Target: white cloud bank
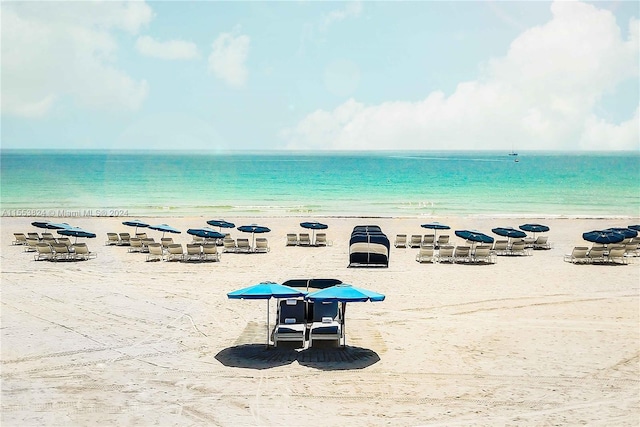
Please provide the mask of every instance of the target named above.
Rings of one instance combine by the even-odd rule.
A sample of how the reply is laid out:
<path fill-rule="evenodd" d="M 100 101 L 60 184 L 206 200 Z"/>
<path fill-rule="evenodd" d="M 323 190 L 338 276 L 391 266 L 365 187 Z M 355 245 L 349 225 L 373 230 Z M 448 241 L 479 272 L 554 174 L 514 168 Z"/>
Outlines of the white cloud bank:
<path fill-rule="evenodd" d="M 164 42 L 157 41 L 149 36 L 140 36 L 136 42 L 136 49 L 143 55 L 168 60 L 183 60 L 196 59 L 200 57 L 197 47 L 194 43 L 180 40 L 172 40 Z"/>
<path fill-rule="evenodd" d="M 136 81 L 114 65 L 117 47 L 112 31 L 123 31 L 134 34 L 151 21 L 153 14 L 150 8 L 143 2 L 15 2 L 2 4 L 2 114 L 26 117 L 45 117 L 60 98 L 69 96 L 78 104 L 92 108 L 136 110 L 140 107 L 148 92 L 147 81 Z"/>
<path fill-rule="evenodd" d="M 246 35 L 241 35 L 235 36 L 230 33 L 221 33 L 212 44 L 212 51 L 208 59 L 209 70 L 217 77 L 234 87 L 240 87 L 244 85 L 248 76 L 248 71 L 246 65 L 246 61 L 248 56 L 250 41 L 250 37 Z"/>
<path fill-rule="evenodd" d="M 616 86 L 627 79 L 638 78 L 638 20 L 631 21 L 628 39 L 623 39 L 614 17 L 610 12 L 580 2 L 555 2 L 551 7 L 553 16 L 550 22 L 526 31 L 513 41 L 505 57 L 491 61 L 486 67 L 482 77 L 475 81 L 460 83 L 453 94 L 447 97 L 441 92 L 433 92 L 420 102 L 391 102 L 368 106 L 351 99 L 331 111 L 318 110 L 307 116 L 293 128 L 285 129 L 280 133 L 289 149 L 332 149 L 336 150 L 383 149 L 479 149 L 491 148 L 594 150 L 617 149 L 640 150 L 638 125 L 639 119 L 638 109 L 630 120 L 620 123 L 609 122 L 595 114 L 598 101 Z"/>

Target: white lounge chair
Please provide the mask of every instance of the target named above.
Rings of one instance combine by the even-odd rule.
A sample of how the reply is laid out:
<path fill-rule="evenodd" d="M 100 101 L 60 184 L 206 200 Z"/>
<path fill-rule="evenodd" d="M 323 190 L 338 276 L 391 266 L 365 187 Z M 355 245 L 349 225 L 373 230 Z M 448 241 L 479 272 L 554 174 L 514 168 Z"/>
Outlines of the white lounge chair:
<path fill-rule="evenodd" d="M 52 243 L 50 246 L 54 253 L 53 261 L 58 261 L 62 260 L 64 261 L 69 260 L 73 260 L 76 258 L 70 252 L 68 247 L 64 244 L 60 243 Z"/>
<path fill-rule="evenodd" d="M 122 246 L 129 246 L 130 244 L 130 237 L 131 239 L 130 233 L 124 232 L 123 233 L 119 233 L 119 240 L 117 245 Z"/>
<path fill-rule="evenodd" d="M 418 255 L 416 257 L 416 261 L 420 263 L 432 263 L 434 260 L 434 247 L 430 245 L 428 246 L 422 246 L 420 247 Z"/>
<path fill-rule="evenodd" d="M 626 246 L 619 246 L 610 249 L 607 258 L 608 263 L 621 264 L 627 264 L 627 259 L 625 258 Z"/>
<path fill-rule="evenodd" d="M 25 252 L 36 252 L 37 250 L 37 244 L 40 243 L 39 239 L 31 238 L 32 237 L 27 237 L 27 244 L 24 249 Z"/>
<path fill-rule="evenodd" d="M 235 253 L 237 250 L 236 242 L 232 239 L 226 237 L 223 241 L 223 252 L 230 253 Z"/>
<path fill-rule="evenodd" d="M 548 236 L 544 235 L 540 236 L 538 236 L 538 238 L 533 242 L 533 246 L 532 246 L 534 250 L 546 250 L 551 248 L 549 243 L 548 242 Z"/>
<path fill-rule="evenodd" d="M 237 241 L 237 245 L 236 252 L 241 253 L 248 253 L 252 251 L 251 247 L 247 238 L 238 238 Z"/>
<path fill-rule="evenodd" d="M 339 313 L 339 307 L 337 301 L 315 301 L 313 304 L 313 312 L 312 323 L 309 332 L 309 347 L 313 346 L 314 341 L 334 341 L 339 345 L 342 335 L 342 331 Z"/>
<path fill-rule="evenodd" d="M 328 242 L 327 243 L 326 233 L 317 233 L 316 236 L 315 246 L 327 246 Z"/>
<path fill-rule="evenodd" d="M 449 235 L 439 235 L 437 241 L 436 246 L 438 247 L 449 244 Z"/>
<path fill-rule="evenodd" d="M 25 234 L 23 233 L 14 233 L 14 237 L 15 239 L 12 243 L 12 245 L 27 245 L 27 238 Z"/>
<path fill-rule="evenodd" d="M 205 243 L 202 247 L 203 251 L 202 258 L 205 261 L 220 261 L 220 255 L 217 249 L 217 245 L 214 243 Z"/>
<path fill-rule="evenodd" d="M 310 237 L 308 233 L 300 233 L 299 236 L 298 245 L 301 246 L 310 246 L 311 244 L 311 242 Z"/>
<path fill-rule="evenodd" d="M 407 246 L 407 235 L 405 234 L 397 234 L 395 239 L 394 246 L 397 248 L 406 248 Z"/>
<path fill-rule="evenodd" d="M 422 241 L 421 246 L 430 246 L 434 245 L 435 241 L 435 235 L 433 234 L 425 234 L 423 237 Z"/>
<path fill-rule="evenodd" d="M 186 246 L 186 253 L 183 257 L 182 261 L 200 261 L 203 259 L 202 252 L 202 246 L 198 244 L 192 243 L 188 243 Z"/>
<path fill-rule="evenodd" d="M 33 258 L 37 261 L 44 260 L 53 260 L 54 256 L 54 253 L 51 247 L 48 243 L 39 242 L 35 245 L 36 253 Z"/>
<path fill-rule="evenodd" d="M 140 238 L 136 237 L 132 237 L 131 239 L 130 237 L 130 245 L 127 251 L 131 253 L 136 252 L 141 252 L 143 247 L 142 241 Z"/>
<path fill-rule="evenodd" d="M 167 254 L 165 258 L 166 261 L 182 261 L 184 258 L 184 250 L 181 243 L 172 243 L 167 246 Z"/>
<path fill-rule="evenodd" d="M 294 246 L 298 245 L 298 239 L 297 234 L 292 233 L 288 233 L 287 235 L 286 246 Z"/>
<path fill-rule="evenodd" d="M 414 248 L 419 248 L 422 244 L 422 235 L 411 235 L 411 237 L 409 243 L 409 247 Z"/>
<path fill-rule="evenodd" d="M 471 250 L 470 246 L 456 246 L 454 251 L 454 255 L 453 255 L 455 264 L 456 263 L 467 263 L 472 261 L 471 254 Z"/>
<path fill-rule="evenodd" d="M 153 242 L 155 243 L 149 243 L 148 246 L 148 250 L 147 261 L 159 261 L 163 260 L 164 254 L 163 249 L 160 243 Z"/>
<path fill-rule="evenodd" d="M 590 261 L 587 255 L 588 251 L 588 247 L 574 247 L 571 253 L 564 255 L 564 262 L 570 262 L 576 264 L 589 263 Z"/>
<path fill-rule="evenodd" d="M 440 247 L 437 255 L 436 260 L 439 263 L 453 262 L 455 261 L 454 254 L 454 246 L 450 245 L 445 245 Z"/>
<path fill-rule="evenodd" d="M 73 251 L 73 256 L 75 260 L 86 260 L 97 257 L 96 253 L 90 251 L 86 243 L 76 243 L 72 245 Z"/>
<path fill-rule="evenodd" d="M 117 233 L 107 233 L 107 240 L 105 241 L 105 245 L 108 246 L 114 245 L 118 245 L 119 241 L 120 241 L 119 237 Z"/>
<path fill-rule="evenodd" d="M 606 249 L 602 246 L 595 246 L 588 250 L 587 256 L 591 263 L 603 263 L 607 261 L 607 259 L 604 254 L 605 250 Z"/>
<path fill-rule="evenodd" d="M 255 248 L 255 252 L 260 253 L 264 253 L 269 252 L 270 249 L 268 245 L 268 240 L 265 238 L 256 238 L 255 241 L 256 246 Z"/>
<path fill-rule="evenodd" d="M 281 342 L 299 342 L 301 347 L 305 345 L 306 327 L 306 304 L 304 300 L 300 299 L 286 299 L 280 301 L 278 311 L 278 322 L 275 327 L 273 333 L 273 339 L 276 347 Z"/>
<path fill-rule="evenodd" d="M 476 247 L 473 256 L 473 262 L 478 263 L 492 264 L 495 263 L 494 254 L 490 245 L 481 245 Z"/>

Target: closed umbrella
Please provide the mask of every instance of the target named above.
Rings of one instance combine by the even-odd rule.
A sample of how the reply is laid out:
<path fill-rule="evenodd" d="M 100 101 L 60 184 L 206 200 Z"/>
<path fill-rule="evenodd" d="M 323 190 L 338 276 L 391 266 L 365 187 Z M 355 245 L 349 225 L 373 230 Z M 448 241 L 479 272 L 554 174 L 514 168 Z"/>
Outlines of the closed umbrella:
<path fill-rule="evenodd" d="M 136 227 L 134 233 L 137 234 L 137 228 L 140 227 L 144 228 L 149 227 L 149 224 L 143 222 L 137 219 L 133 220 L 130 220 L 121 222 L 124 225 Z"/>
<path fill-rule="evenodd" d="M 229 299 L 263 299 L 267 300 L 267 347 L 270 343 L 269 332 L 270 327 L 269 312 L 269 300 L 272 298 L 292 298 L 301 297 L 307 294 L 306 292 L 287 286 L 273 282 L 266 281 L 244 288 L 230 292 L 227 295 Z"/>
<path fill-rule="evenodd" d="M 385 300 L 385 295 L 372 291 L 355 287 L 349 284 L 342 283 L 337 285 L 308 294 L 305 298 L 311 301 L 336 301 L 342 303 L 342 315 L 343 345 L 346 345 L 345 322 L 346 303 L 351 302 L 364 302 L 369 301 L 376 302 Z"/>
<path fill-rule="evenodd" d="M 162 237 L 164 238 L 164 234 L 167 232 L 175 234 L 179 234 L 182 232 L 166 224 L 161 224 L 159 225 L 154 225 L 147 227 L 150 229 L 158 231 L 162 231 L 163 233 Z"/>
<path fill-rule="evenodd" d="M 441 230 L 450 229 L 450 226 L 436 222 L 432 222 L 430 223 L 422 224 L 421 227 L 427 229 L 433 229 L 434 231 L 434 242 L 437 243 L 437 230 Z"/>
<path fill-rule="evenodd" d="M 312 231 L 312 241 L 315 245 L 315 230 L 320 230 L 329 228 L 328 227 L 328 225 L 322 223 L 316 222 L 301 222 L 300 226 L 306 229 L 311 229 Z"/>
<path fill-rule="evenodd" d="M 598 230 L 594 230 L 592 231 L 583 233 L 583 239 L 590 242 L 602 244 L 618 243 L 625 239 L 623 234 L 614 231 Z"/>
<path fill-rule="evenodd" d="M 251 247 L 253 248 L 255 245 L 254 246 L 255 240 L 255 233 L 266 233 L 272 231 L 267 227 L 261 226 L 254 224 L 250 224 L 252 225 L 246 225 L 238 227 L 236 228 L 240 231 L 243 232 L 251 233 L 252 235 L 252 243 Z"/>

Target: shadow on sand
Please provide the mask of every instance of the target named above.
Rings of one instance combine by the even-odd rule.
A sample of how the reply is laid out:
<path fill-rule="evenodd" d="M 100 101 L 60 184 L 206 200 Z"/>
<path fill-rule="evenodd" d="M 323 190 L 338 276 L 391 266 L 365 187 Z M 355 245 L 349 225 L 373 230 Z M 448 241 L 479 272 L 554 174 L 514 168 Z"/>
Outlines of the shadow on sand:
<path fill-rule="evenodd" d="M 268 347 L 263 344 L 245 344 L 223 349 L 214 357 L 225 366 L 255 369 L 267 369 L 290 364 L 295 360 L 301 365 L 323 370 L 339 370 L 362 369 L 377 363 L 380 359 L 377 353 L 372 350 L 351 346 L 328 348 L 309 348 L 302 350 L 284 348 Z"/>

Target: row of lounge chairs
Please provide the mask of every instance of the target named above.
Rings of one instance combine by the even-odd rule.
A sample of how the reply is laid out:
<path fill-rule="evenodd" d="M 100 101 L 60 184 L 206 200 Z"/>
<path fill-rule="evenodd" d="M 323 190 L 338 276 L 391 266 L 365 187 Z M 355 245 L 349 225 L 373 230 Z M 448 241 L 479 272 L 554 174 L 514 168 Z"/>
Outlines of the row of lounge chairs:
<path fill-rule="evenodd" d="M 68 246 L 63 243 L 56 243 L 40 242 L 36 244 L 36 253 L 33 258 L 37 261 L 45 260 L 52 261 L 74 261 L 87 260 L 91 258 L 95 258 L 97 255 L 89 250 L 86 243 L 75 243 Z"/>
<path fill-rule="evenodd" d="M 286 237 L 286 246 L 327 246 L 328 242 L 327 243 L 326 233 L 317 233 L 315 236 L 315 242 L 312 242 L 309 233 L 300 233 L 299 235 L 295 233 L 288 233 Z"/>
<path fill-rule="evenodd" d="M 337 301 L 311 302 L 300 299 L 288 299 L 280 301 L 278 308 L 277 323 L 272 332 L 272 337 L 275 345 L 285 342 L 292 342 L 303 348 L 308 336 L 309 347 L 313 347 L 314 341 L 330 341 L 339 344 L 343 333 L 339 305 Z"/>
<path fill-rule="evenodd" d="M 220 261 L 220 254 L 217 249 L 217 245 L 209 243 L 202 245 L 190 243 L 186 245 L 186 252 L 181 243 L 173 243 L 168 245 L 166 249 L 159 243 L 150 243 L 148 247 L 147 261 L 174 261 L 193 262 L 216 261 Z"/>
<path fill-rule="evenodd" d="M 265 253 L 270 251 L 267 238 L 260 237 L 255 239 L 255 247 L 252 248 L 247 238 L 239 238 L 235 240 L 230 238 L 223 239 L 223 252 L 228 253 Z"/>
<path fill-rule="evenodd" d="M 585 246 L 575 246 L 570 254 L 565 254 L 564 261 L 576 264 L 627 264 L 629 257 L 640 256 L 637 243 L 629 243 L 622 245 L 612 245 L 609 247 L 596 245 L 590 248 Z"/>
<path fill-rule="evenodd" d="M 434 234 L 430 234 L 420 235 L 415 234 L 410 236 L 409 241 L 406 234 L 397 234 L 394 244 L 395 248 L 419 248 L 422 246 L 438 246 L 445 245 L 449 243 L 449 235 L 441 235 L 437 237 L 437 241 Z"/>
<path fill-rule="evenodd" d="M 415 261 L 422 263 L 455 263 L 494 264 L 496 261 L 496 254 L 489 245 L 479 245 L 474 248 L 471 246 L 456 246 L 448 245 L 442 246 L 437 251 L 434 246 L 429 245 L 421 247 Z"/>

